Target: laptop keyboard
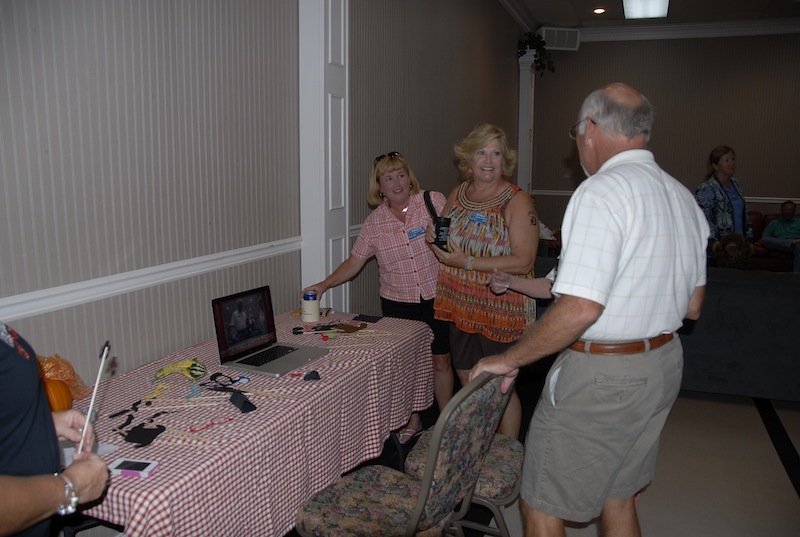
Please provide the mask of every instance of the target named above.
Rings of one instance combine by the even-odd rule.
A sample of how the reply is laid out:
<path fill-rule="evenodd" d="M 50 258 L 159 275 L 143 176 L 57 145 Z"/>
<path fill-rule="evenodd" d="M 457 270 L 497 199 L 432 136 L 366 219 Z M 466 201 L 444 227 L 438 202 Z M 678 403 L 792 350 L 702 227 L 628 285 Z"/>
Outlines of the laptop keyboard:
<path fill-rule="evenodd" d="M 265 350 L 250 356 L 240 361 L 239 363 L 255 366 L 259 366 L 279 358 L 296 350 L 296 348 L 278 345 L 276 345 Z"/>

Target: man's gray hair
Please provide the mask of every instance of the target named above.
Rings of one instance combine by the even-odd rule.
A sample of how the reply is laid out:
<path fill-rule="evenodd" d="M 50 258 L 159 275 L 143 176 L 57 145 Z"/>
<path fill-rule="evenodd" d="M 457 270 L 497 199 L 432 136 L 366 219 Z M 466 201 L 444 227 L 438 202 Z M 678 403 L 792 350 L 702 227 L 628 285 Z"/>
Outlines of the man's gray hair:
<path fill-rule="evenodd" d="M 605 132 L 616 132 L 622 134 L 630 139 L 642 133 L 646 134 L 646 140 L 649 141 L 654 117 L 653 107 L 647 98 L 640 94 L 641 102 L 637 105 L 632 106 L 628 103 L 617 100 L 605 89 L 598 89 L 585 98 L 581 109 L 580 118 L 591 117 Z M 585 121 L 578 127 L 581 134 L 585 133 Z"/>

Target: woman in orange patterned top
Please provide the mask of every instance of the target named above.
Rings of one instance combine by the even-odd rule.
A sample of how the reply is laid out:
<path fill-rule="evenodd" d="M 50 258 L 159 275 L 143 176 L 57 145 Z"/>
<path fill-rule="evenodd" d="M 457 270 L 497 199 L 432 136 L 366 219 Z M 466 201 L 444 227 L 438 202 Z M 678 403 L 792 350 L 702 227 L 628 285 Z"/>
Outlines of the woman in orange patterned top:
<path fill-rule="evenodd" d="M 508 181 L 516 165 L 516 151 L 508 147 L 505 132 L 496 126 L 485 124 L 477 127 L 454 148 L 463 182 L 449 194 L 442 214 L 451 218 L 448 251 L 430 245 L 442 265 L 439 271 L 434 307 L 436 318 L 450 322 L 450 344 L 452 360 L 462 386 L 468 382 L 470 370 L 482 357 L 501 353 L 522 336 L 526 326 L 535 320 L 535 299 L 519 293 L 494 294 L 488 285 L 494 270 L 531 279 L 538 246 L 539 222 L 531 196 Z M 519 435 L 521 420 L 521 402 L 514 392 L 497 431 L 516 439 Z M 429 225 L 426 234 L 427 242 L 432 243 L 435 237 L 433 226 Z"/>

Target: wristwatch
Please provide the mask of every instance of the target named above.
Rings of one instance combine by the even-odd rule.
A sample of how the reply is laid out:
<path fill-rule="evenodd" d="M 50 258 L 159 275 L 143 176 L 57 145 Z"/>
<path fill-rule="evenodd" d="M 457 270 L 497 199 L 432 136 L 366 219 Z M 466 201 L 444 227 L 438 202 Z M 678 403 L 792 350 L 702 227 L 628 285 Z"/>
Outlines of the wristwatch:
<path fill-rule="evenodd" d="M 73 484 L 66 476 L 60 473 L 53 474 L 64 481 L 64 498 L 63 503 L 59 506 L 57 511 L 58 515 L 67 515 L 75 513 L 78 505 L 79 499 Z"/>

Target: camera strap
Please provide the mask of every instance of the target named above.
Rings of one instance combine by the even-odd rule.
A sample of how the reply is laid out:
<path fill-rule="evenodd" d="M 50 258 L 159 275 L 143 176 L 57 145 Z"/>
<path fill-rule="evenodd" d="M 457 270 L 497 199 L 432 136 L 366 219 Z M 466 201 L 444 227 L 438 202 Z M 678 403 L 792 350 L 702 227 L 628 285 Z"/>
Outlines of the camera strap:
<path fill-rule="evenodd" d="M 430 195 L 430 191 L 425 190 L 423 193 L 424 200 L 428 210 L 431 216 L 432 220 L 436 220 L 438 218 L 438 214 L 437 214 Z"/>

